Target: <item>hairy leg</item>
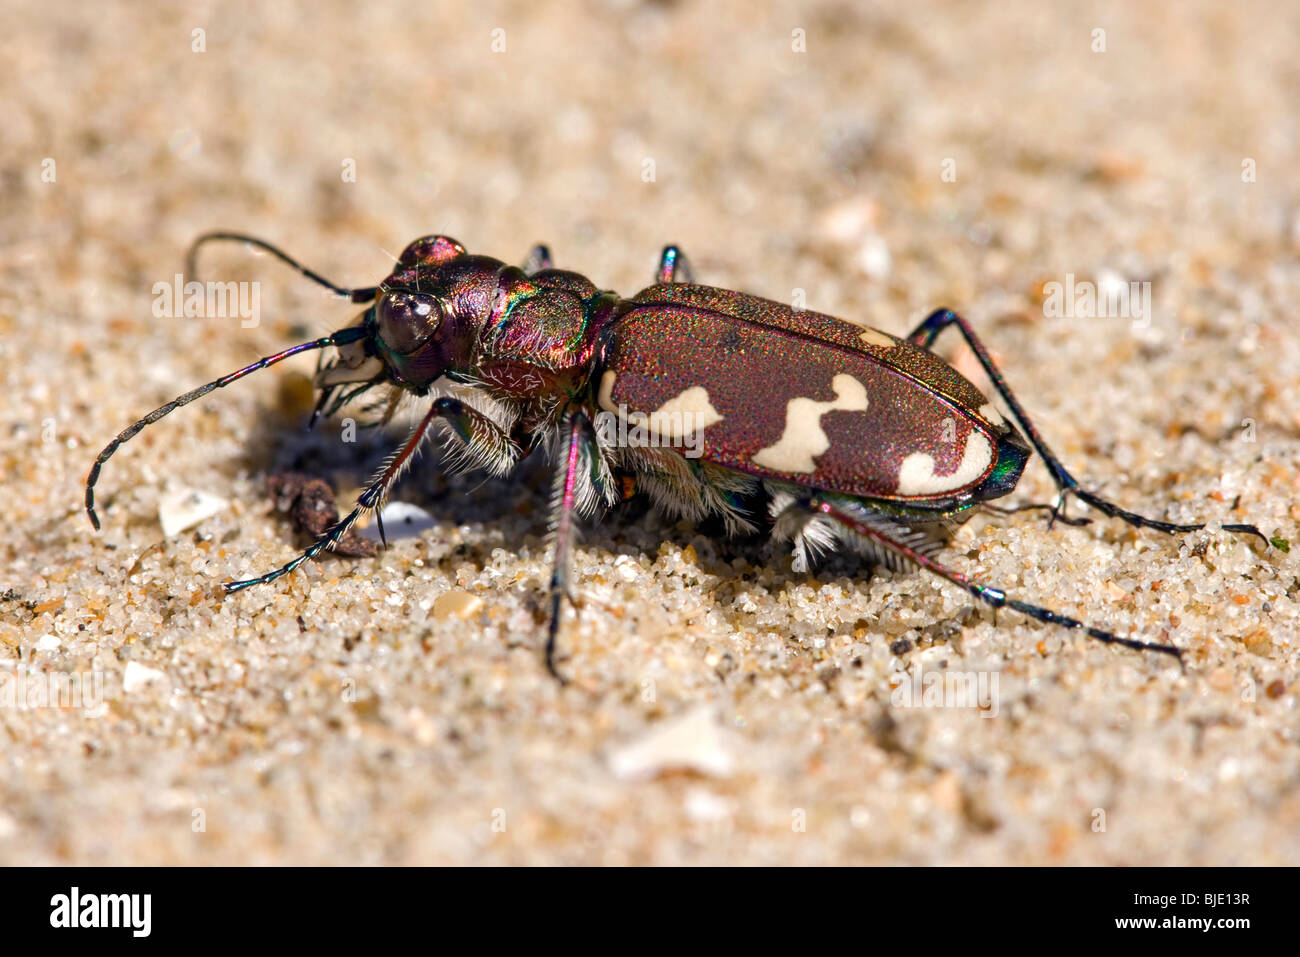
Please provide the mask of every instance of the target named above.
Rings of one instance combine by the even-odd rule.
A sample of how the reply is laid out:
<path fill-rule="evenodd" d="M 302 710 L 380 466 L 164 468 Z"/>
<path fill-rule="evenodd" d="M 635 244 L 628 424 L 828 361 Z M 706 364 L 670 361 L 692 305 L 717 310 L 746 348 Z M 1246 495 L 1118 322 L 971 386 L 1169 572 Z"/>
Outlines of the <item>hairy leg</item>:
<path fill-rule="evenodd" d="M 269 583 L 293 571 L 304 562 L 315 558 L 324 550 L 333 548 L 365 511 L 380 509 L 385 498 L 404 470 L 408 467 L 433 426 L 443 420 L 456 434 L 468 436 L 467 442 L 500 449 L 503 456 L 520 453 L 516 443 L 489 418 L 456 398 L 444 396 L 436 399 L 424 417 L 359 497 L 354 509 L 297 557 L 279 568 L 257 578 L 227 583 L 224 587 L 229 594 L 259 584 Z M 384 535 L 381 522 L 379 528 L 382 539 Z"/>
<path fill-rule="evenodd" d="M 563 601 L 569 597 L 573 543 L 576 535 L 576 518 L 584 480 L 595 481 L 598 474 L 599 446 L 590 420 L 583 411 L 574 411 L 567 416 L 562 427 L 552 506 L 551 535 L 553 544 L 552 567 L 548 595 L 549 619 L 545 654 L 548 671 L 563 684 L 568 683 L 556 667 L 556 651 Z"/>

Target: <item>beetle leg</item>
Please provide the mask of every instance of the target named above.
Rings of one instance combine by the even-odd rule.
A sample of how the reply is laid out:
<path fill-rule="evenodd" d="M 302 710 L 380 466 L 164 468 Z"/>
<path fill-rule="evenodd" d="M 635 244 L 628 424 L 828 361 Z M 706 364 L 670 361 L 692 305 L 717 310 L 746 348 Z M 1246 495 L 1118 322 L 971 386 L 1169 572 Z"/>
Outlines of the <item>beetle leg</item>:
<path fill-rule="evenodd" d="M 934 312 L 907 337 L 907 341 L 928 350 L 943 330 L 952 325 L 957 327 L 1030 442 L 1043 460 L 1059 490 L 1058 502 L 1052 508 L 1052 522 L 1061 517 L 1070 496 L 1074 496 L 1109 517 L 1118 518 L 1135 527 L 1144 527 L 1168 533 L 1190 532 L 1205 528 L 1204 524 L 1177 524 L 1151 519 L 1126 510 L 1095 494 L 1082 488 L 1047 445 L 1008 385 L 1003 375 L 969 323 L 951 310 L 941 309 Z M 1254 535 L 1268 543 L 1268 539 L 1253 524 L 1224 524 L 1223 530 Z"/>
<path fill-rule="evenodd" d="M 442 396 L 435 403 L 447 427 L 460 441 L 459 447 L 452 450 L 448 465 L 449 469 L 456 472 L 483 469 L 499 477 L 509 473 L 532 449 L 533 443 L 523 444 L 488 415 L 454 397 Z"/>
<path fill-rule="evenodd" d="M 311 413 L 310 418 L 306 427 L 306 431 L 310 432 L 321 417 L 324 410 L 327 406 L 337 390 L 339 386 L 327 386 L 322 389 L 321 394 Z"/>
<path fill-rule="evenodd" d="M 523 271 L 530 276 L 541 270 L 552 268 L 553 264 L 550 248 L 544 244 L 536 244 L 532 248 L 522 266 Z"/>
<path fill-rule="evenodd" d="M 256 585 L 271 582 L 293 571 L 306 561 L 316 558 L 324 550 L 332 550 L 365 511 L 378 509 L 396 481 L 410 464 L 434 424 L 442 419 L 459 435 L 464 433 L 502 450 L 503 455 L 519 449 L 516 444 L 489 419 L 453 397 L 445 396 L 436 399 L 425 416 L 413 430 L 407 440 L 389 460 L 380 472 L 360 495 L 353 510 L 333 526 L 296 558 L 275 570 L 257 578 L 226 583 L 224 587 L 228 594 Z"/>
<path fill-rule="evenodd" d="M 1115 644 L 1141 651 L 1151 651 L 1169 654 L 1181 660 L 1182 650 L 1174 646 L 1123 638 L 1049 609 L 1010 598 L 1001 590 L 972 581 L 963 574 L 938 563 L 926 550 L 906 541 L 905 530 L 891 524 L 868 521 L 849 512 L 843 505 L 812 496 L 803 503 L 808 510 L 828 517 L 851 532 L 917 566 L 956 585 L 977 599 L 996 609 L 1007 607 L 1040 621 L 1074 629 L 1081 629 L 1090 637 L 1109 644 Z"/>
<path fill-rule="evenodd" d="M 568 683 L 556 667 L 555 654 L 563 600 L 570 597 L 569 590 L 573 544 L 576 532 L 575 514 L 579 503 L 579 492 L 584 470 L 594 477 L 600 452 L 591 422 L 585 413 L 579 410 L 571 413 L 566 419 L 561 431 L 560 461 L 555 478 L 552 509 L 551 534 L 553 541 L 552 572 L 548 590 L 549 616 L 545 656 L 548 670 L 562 684 Z"/>
<path fill-rule="evenodd" d="M 655 282 L 662 284 L 679 283 L 693 283 L 694 279 L 689 260 L 677 245 L 668 245 L 663 249 L 655 278 Z"/>
<path fill-rule="evenodd" d="M 1005 515 L 1009 515 L 1027 511 L 1047 511 L 1052 514 L 1049 523 L 1057 521 L 1073 526 L 1085 526 L 1092 523 L 1090 518 L 1068 516 L 1060 511 L 1059 505 L 1045 504 L 1028 504 L 1006 507 L 994 505 L 984 501 L 979 507 L 986 510 Z"/>

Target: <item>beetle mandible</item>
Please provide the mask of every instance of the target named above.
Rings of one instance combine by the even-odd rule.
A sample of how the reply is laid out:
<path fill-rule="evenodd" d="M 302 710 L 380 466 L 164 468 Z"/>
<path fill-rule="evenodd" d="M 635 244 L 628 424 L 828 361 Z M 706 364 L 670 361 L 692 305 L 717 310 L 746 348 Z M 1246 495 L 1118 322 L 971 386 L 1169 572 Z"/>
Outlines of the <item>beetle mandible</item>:
<path fill-rule="evenodd" d="M 429 434 L 438 428 L 461 466 L 504 475 L 540 446 L 548 446 L 556 462 L 545 663 L 557 680 L 556 644 L 563 601 L 568 595 L 575 522 L 612 505 L 634 488 L 671 515 L 695 519 L 716 515 L 732 533 L 769 526 L 775 539 L 791 542 L 796 572 L 839 545 L 897 567 L 922 567 L 994 608 L 1009 607 L 1037 620 L 1081 630 L 1102 642 L 1181 657 L 1178 647 L 1119 636 L 973 581 L 934 558 L 949 533 L 981 508 L 1012 512 L 987 504 L 1013 490 L 1032 451 L 1044 461 L 1060 493 L 1049 509 L 1053 521 L 1086 522 L 1063 514 L 1070 496 L 1133 526 L 1174 533 L 1204 528 L 1143 518 L 1081 487 L 1046 445 L 970 324 L 951 310 L 938 309 L 904 338 L 734 291 L 694 284 L 687 258 L 674 245 L 664 248 L 654 283 L 628 300 L 598 288 L 582 274 L 555 268 L 545 246 L 536 246 L 523 268 L 471 253 L 449 236 L 416 239 L 378 286 L 352 289 L 337 286 L 262 239 L 218 231 L 197 238 L 186 262 L 192 278 L 198 249 L 208 242 L 233 241 L 264 250 L 341 297 L 366 306 L 354 325 L 264 358 L 172 400 L 125 429 L 100 452 L 87 478 L 85 506 L 95 528 L 94 488 L 105 460 L 145 426 L 219 388 L 306 350 L 336 349 L 314 379 L 320 394 L 308 427 L 375 387 L 426 398 L 427 412 L 357 500 L 356 507 L 298 557 L 259 578 L 226 583 L 227 593 L 275 580 L 336 544 L 365 511 L 376 511 Z M 967 341 L 1019 431 L 980 390 L 930 350 L 938 334 L 953 326 Z M 1223 529 L 1266 538 L 1252 525 L 1224 524 Z"/>

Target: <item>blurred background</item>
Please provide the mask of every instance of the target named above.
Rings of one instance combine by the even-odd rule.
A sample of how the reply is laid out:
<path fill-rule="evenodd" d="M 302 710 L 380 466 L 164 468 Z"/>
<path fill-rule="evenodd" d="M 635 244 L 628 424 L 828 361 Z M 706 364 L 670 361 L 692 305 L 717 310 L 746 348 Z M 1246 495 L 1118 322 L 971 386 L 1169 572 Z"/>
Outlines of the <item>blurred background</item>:
<path fill-rule="evenodd" d="M 544 465 L 501 487 L 413 476 L 408 497 L 433 511 L 436 529 L 374 560 L 331 560 L 262 595 L 216 600 L 215 583 L 287 560 L 296 539 L 265 493 L 265 474 L 292 464 L 354 489 L 383 447 L 298 439 L 310 356 L 217 394 L 143 435 L 105 470 L 106 531 L 92 536 L 79 504 L 93 452 L 131 420 L 176 394 L 304 337 L 341 327 L 356 310 L 239 246 L 205 253 L 205 278 L 260 280 L 262 321 L 155 319 L 153 284 L 171 281 L 197 233 L 229 227 L 269 239 L 342 285 L 374 284 L 407 241 L 434 231 L 509 262 L 544 240 L 560 264 L 627 295 L 648 284 L 661 246 L 680 243 L 701 279 L 903 333 L 940 304 L 974 320 L 1058 453 L 1126 505 L 1182 520 L 1215 513 L 1294 539 L 1300 430 L 1298 8 L 1294 3 L 758 3 L 634 2 L 52 4 L 0 1 L 0 365 L 4 541 L 0 649 L 12 669 L 103 671 L 111 689 L 101 709 L 0 711 L 0 861 L 49 863 L 319 862 L 1296 863 L 1298 846 L 1295 560 L 1208 536 L 1185 544 L 1110 524 L 1049 531 L 1035 517 L 965 530 L 950 559 L 1079 615 L 1110 601 L 1114 618 L 1195 649 L 1192 671 L 1095 648 L 1019 619 L 994 623 L 930 581 L 837 567 L 819 577 L 793 575 L 780 551 L 752 564 L 683 526 L 626 523 L 589 533 L 577 588 L 593 593 L 572 633 L 577 688 L 562 692 L 541 672 L 535 596 L 543 575 Z M 888 676 L 915 665 L 1002 670 L 1002 719 L 890 708 Z M 1070 276 L 1098 284 L 1151 283 L 1152 321 L 1047 315 L 1047 289 Z M 160 497 L 197 489 L 222 505 L 177 538 L 159 530 Z M 1052 484 L 1032 469 L 1019 500 L 1046 500 Z M 944 351 L 974 378 L 969 355 Z"/>

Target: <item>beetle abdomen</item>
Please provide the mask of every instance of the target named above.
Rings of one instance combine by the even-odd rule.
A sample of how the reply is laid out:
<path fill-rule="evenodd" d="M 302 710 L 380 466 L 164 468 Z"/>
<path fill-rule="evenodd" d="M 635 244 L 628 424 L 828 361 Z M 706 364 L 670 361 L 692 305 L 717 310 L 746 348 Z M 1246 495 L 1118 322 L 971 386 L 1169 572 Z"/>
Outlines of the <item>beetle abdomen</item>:
<path fill-rule="evenodd" d="M 601 410 L 618 415 L 639 414 L 655 438 L 691 449 L 703 459 L 750 474 L 858 496 L 921 502 L 967 497 L 994 471 L 1006 428 L 980 391 L 937 357 L 903 341 L 817 313 L 795 311 L 777 303 L 712 288 L 678 284 L 651 287 L 639 294 L 613 328 L 596 387 Z"/>

